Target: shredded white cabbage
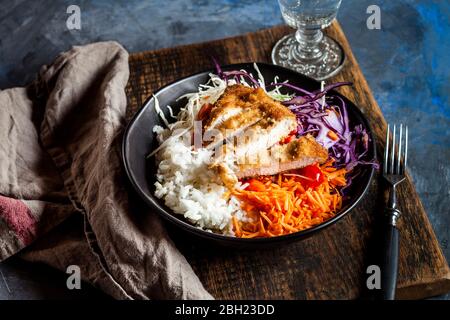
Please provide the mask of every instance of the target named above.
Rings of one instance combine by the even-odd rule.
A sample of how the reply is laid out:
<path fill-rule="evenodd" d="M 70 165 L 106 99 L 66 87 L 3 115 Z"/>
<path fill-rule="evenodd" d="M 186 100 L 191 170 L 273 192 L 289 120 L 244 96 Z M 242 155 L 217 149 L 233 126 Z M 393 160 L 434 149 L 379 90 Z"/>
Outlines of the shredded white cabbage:
<path fill-rule="evenodd" d="M 158 99 L 153 94 L 153 96 L 155 100 L 155 109 L 158 115 L 159 115 L 166 126 L 167 127 L 169 127 L 169 123 L 165 117 L 165 116 L 160 107 Z"/>
<path fill-rule="evenodd" d="M 207 84 L 200 85 L 198 92 L 185 94 L 177 99 L 177 101 L 186 98 L 187 102 L 185 106 L 181 108 L 177 116 L 173 116 L 177 121 L 169 123 L 161 110 L 159 102 L 156 96 L 154 96 L 155 102 L 155 110 L 161 118 L 166 127 L 162 130 L 157 128 L 160 145 L 146 157 L 150 158 L 166 146 L 171 139 L 181 139 L 188 138 L 186 135 L 190 134 L 191 129 L 193 128 L 195 119 L 202 105 L 206 103 L 214 104 L 223 93 L 227 85 L 227 83 L 216 75 L 210 73 L 210 79 Z M 167 106 L 170 115 L 172 116 L 173 112 L 170 106 Z M 228 82 L 232 85 L 232 80 Z"/>
<path fill-rule="evenodd" d="M 169 124 L 161 109 L 159 102 L 156 96 L 154 96 L 155 102 L 155 110 L 161 118 L 166 127 L 163 129 L 159 126 L 153 129 L 158 135 L 160 146 L 150 153 L 147 158 L 151 157 L 164 148 L 168 141 L 172 139 L 181 139 L 188 138 L 184 135 L 190 134 L 191 129 L 194 127 L 194 122 L 199 111 L 202 106 L 207 103 L 214 104 L 223 93 L 228 85 L 232 85 L 238 83 L 233 79 L 229 79 L 228 83 L 215 74 L 209 73 L 210 80 L 205 84 L 201 84 L 197 92 L 185 94 L 181 96 L 176 100 L 187 99 L 186 104 L 175 117 L 171 106 L 166 106 L 169 111 L 169 115 L 178 121 Z M 255 62 L 254 67 L 257 73 L 257 80 L 261 87 L 265 90 L 268 95 L 277 100 L 282 101 L 291 99 L 293 95 L 283 94 L 280 91 L 281 86 L 276 86 L 272 91 L 266 91 L 265 80 L 256 63 Z M 246 86 L 250 86 L 241 75 L 239 79 L 239 83 Z M 278 77 L 275 77 L 274 82 L 278 82 Z M 240 71 L 248 72 L 245 69 Z"/>
<path fill-rule="evenodd" d="M 253 64 L 255 70 L 256 70 L 258 77 L 257 82 L 258 80 L 259 85 L 265 90 L 265 83 L 264 78 L 258 67 L 256 63 Z"/>

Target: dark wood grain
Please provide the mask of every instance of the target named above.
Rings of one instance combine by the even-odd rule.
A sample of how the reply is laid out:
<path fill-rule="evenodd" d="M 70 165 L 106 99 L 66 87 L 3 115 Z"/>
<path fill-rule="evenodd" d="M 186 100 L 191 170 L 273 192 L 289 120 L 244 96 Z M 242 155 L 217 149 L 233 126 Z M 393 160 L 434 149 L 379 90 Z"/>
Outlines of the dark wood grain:
<path fill-rule="evenodd" d="M 381 218 L 383 199 L 382 188 L 377 177 L 370 186 L 369 193 L 356 209 L 336 224 L 307 240 L 258 251 L 244 251 L 206 248 L 193 242 L 184 241 L 175 235 L 175 242 L 186 256 L 207 289 L 217 298 L 234 299 L 351 299 L 365 297 L 366 267 L 376 262 L 375 253 L 381 246 L 377 225 Z M 257 61 L 269 62 L 271 50 L 276 41 L 291 30 L 284 25 L 237 37 L 186 46 L 132 54 L 130 58 L 130 78 L 127 90 L 129 102 L 127 116 L 131 117 L 154 90 L 179 78 L 211 67 L 211 55 L 224 64 Z M 400 208 L 402 212 L 399 271 L 397 297 L 404 299 L 424 298 L 450 291 L 450 271 L 410 177 L 399 188 Z M 338 23 L 334 23 L 327 31 L 330 36 L 338 40 L 345 50 L 347 59 L 343 70 L 330 81 L 353 81 L 354 87 L 344 87 L 338 90 L 358 105 L 368 118 L 376 136 L 378 153 L 382 153 L 386 122 L 353 55 L 349 45 Z"/>

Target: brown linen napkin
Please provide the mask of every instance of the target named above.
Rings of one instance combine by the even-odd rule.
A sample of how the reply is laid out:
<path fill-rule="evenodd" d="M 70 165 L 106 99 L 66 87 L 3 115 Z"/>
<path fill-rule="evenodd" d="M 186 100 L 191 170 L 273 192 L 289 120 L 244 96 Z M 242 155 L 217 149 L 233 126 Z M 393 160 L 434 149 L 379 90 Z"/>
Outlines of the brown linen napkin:
<path fill-rule="evenodd" d="M 21 255 L 24 259 L 43 262 L 65 271 L 68 265 L 75 264 L 80 266 L 82 278 L 118 299 L 211 299 L 185 259 L 170 240 L 158 217 L 147 209 L 133 207 L 126 189 L 126 178 L 120 162 L 120 144 L 125 121 L 126 97 L 124 89 L 129 76 L 128 53 L 116 42 L 102 42 L 74 48 L 58 56 L 51 66 L 43 67 L 37 81 L 28 88 L 16 88 L 0 91 L 0 262 L 33 243 Z"/>

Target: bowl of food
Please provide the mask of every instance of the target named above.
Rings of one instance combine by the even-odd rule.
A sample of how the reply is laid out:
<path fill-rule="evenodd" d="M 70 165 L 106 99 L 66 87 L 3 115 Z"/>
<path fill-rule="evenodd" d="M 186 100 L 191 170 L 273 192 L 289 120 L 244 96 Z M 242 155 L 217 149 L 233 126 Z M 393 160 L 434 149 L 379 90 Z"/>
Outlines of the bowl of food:
<path fill-rule="evenodd" d="M 195 74 L 176 81 L 160 89 L 146 101 L 130 122 L 123 137 L 122 156 L 125 169 L 133 187 L 146 203 L 169 222 L 191 234 L 220 244 L 250 246 L 304 239 L 341 219 L 362 199 L 368 188 L 377 165 L 374 138 L 367 120 L 357 106 L 333 89 L 350 83 L 323 84 L 282 67 L 261 63 L 245 63 L 221 67 L 216 64 L 216 69 Z"/>

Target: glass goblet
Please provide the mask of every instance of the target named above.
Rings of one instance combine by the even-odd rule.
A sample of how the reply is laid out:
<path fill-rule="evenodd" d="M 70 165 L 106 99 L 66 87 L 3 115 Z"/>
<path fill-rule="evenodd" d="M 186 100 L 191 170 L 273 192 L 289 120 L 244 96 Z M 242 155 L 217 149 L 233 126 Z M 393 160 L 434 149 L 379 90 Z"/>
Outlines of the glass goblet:
<path fill-rule="evenodd" d="M 294 33 L 284 37 L 277 42 L 272 51 L 272 63 L 292 69 L 317 80 L 323 80 L 336 74 L 343 65 L 345 57 L 342 47 L 334 40 L 323 34 L 322 29 L 328 27 L 335 18 L 342 0 L 278 0 L 282 15 L 286 23 L 290 26 L 298 30 Z"/>

